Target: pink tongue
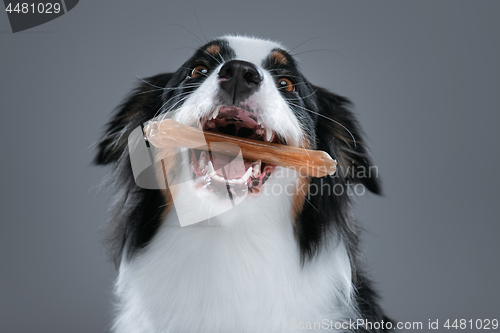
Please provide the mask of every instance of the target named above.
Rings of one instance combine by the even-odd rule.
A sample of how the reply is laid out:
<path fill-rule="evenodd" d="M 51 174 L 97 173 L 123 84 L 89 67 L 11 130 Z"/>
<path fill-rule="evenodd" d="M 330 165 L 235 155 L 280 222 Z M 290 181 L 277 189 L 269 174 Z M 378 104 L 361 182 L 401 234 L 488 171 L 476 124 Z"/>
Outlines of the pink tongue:
<path fill-rule="evenodd" d="M 235 157 L 230 156 L 218 153 L 212 152 L 212 162 L 215 170 L 217 174 L 223 177 L 225 172 L 226 179 L 240 178 L 244 175 L 246 171 L 245 167 L 244 162 L 241 158 Z"/>

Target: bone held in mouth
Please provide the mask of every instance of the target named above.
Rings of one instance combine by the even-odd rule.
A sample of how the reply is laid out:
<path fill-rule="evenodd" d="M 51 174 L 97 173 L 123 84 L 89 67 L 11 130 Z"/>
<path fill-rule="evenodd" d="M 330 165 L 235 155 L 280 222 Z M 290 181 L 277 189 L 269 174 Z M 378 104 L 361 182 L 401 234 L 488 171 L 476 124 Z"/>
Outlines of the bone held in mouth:
<path fill-rule="evenodd" d="M 159 121 L 149 121 L 144 128 L 145 137 L 151 144 L 157 148 L 183 147 L 192 149 L 209 150 L 234 156 L 238 154 L 240 149 L 244 159 L 252 160 L 260 160 L 267 163 L 296 170 L 305 175 L 315 177 L 323 177 L 328 175 L 332 175 L 336 172 L 337 163 L 329 154 L 323 151 L 300 148 L 276 143 L 272 143 L 244 138 L 206 131 L 182 124 L 172 119 L 166 119 Z M 225 147 L 223 144 L 211 145 L 209 143 L 225 143 L 230 144 Z M 237 145 L 239 150 L 231 149 L 230 145 Z"/>

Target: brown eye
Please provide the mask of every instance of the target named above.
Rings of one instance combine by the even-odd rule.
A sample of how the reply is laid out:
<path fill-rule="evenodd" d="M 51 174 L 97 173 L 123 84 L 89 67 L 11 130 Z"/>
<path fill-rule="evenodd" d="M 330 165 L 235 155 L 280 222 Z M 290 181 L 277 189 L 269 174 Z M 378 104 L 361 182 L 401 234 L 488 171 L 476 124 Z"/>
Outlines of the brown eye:
<path fill-rule="evenodd" d="M 196 65 L 198 66 L 194 67 L 191 73 L 191 77 L 194 78 L 196 78 L 202 75 L 206 75 L 208 73 L 208 69 L 206 66 L 202 65 Z"/>
<path fill-rule="evenodd" d="M 278 88 L 281 89 L 288 91 L 286 92 L 291 92 L 295 91 L 295 88 L 293 83 L 290 79 L 283 77 L 278 79 Z"/>

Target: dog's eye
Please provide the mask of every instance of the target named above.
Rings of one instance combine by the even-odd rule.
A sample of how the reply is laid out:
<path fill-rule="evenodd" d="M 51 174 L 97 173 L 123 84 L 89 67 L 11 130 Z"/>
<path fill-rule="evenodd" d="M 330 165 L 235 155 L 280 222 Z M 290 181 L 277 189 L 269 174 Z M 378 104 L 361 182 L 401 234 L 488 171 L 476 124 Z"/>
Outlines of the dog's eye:
<path fill-rule="evenodd" d="M 196 65 L 198 66 L 194 67 L 191 73 L 191 77 L 194 78 L 196 78 L 202 75 L 206 75 L 208 73 L 208 69 L 206 66 L 202 65 Z"/>
<path fill-rule="evenodd" d="M 290 79 L 283 77 L 281 78 L 279 78 L 277 82 L 278 82 L 278 88 L 281 89 L 282 89 L 288 92 L 294 92 L 295 90 L 294 84 L 293 83 Z"/>

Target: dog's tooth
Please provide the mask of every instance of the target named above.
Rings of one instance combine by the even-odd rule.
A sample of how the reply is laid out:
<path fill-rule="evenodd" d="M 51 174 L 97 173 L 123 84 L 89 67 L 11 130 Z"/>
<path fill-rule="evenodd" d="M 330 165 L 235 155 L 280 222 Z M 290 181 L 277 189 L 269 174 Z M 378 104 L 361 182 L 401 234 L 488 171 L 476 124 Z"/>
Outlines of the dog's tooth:
<path fill-rule="evenodd" d="M 224 178 L 219 175 L 215 174 L 212 176 L 211 177 L 212 179 L 216 181 L 223 182 L 224 182 Z"/>
<path fill-rule="evenodd" d="M 228 183 L 232 185 L 237 185 L 242 184 L 244 183 L 242 179 L 240 178 L 235 178 L 227 180 Z"/>
<path fill-rule="evenodd" d="M 246 182 L 252 173 L 253 170 L 251 166 L 250 166 L 246 172 L 241 178 L 243 181 L 243 183 Z"/>
<path fill-rule="evenodd" d="M 215 119 L 218 115 L 220 108 L 221 107 L 216 107 L 214 111 L 213 112 L 211 119 Z"/>
<path fill-rule="evenodd" d="M 206 155 L 205 151 L 202 151 L 200 156 L 199 163 L 199 167 L 200 169 L 204 169 L 206 165 Z"/>
<path fill-rule="evenodd" d="M 208 171 L 210 174 L 215 173 L 214 167 L 213 166 L 212 161 L 209 161 L 208 164 Z"/>
<path fill-rule="evenodd" d="M 266 129 L 266 141 L 269 142 L 271 141 L 273 135 L 273 131 L 270 129 Z"/>
<path fill-rule="evenodd" d="M 261 171 L 261 160 L 255 161 L 257 162 L 252 163 L 252 175 L 255 179 L 256 178 L 260 177 Z"/>

